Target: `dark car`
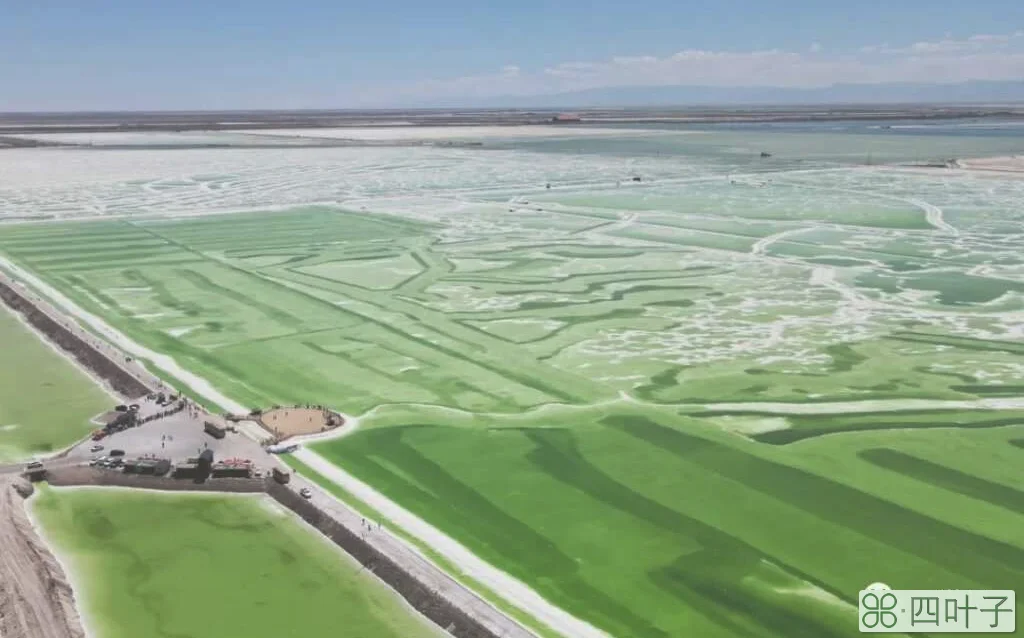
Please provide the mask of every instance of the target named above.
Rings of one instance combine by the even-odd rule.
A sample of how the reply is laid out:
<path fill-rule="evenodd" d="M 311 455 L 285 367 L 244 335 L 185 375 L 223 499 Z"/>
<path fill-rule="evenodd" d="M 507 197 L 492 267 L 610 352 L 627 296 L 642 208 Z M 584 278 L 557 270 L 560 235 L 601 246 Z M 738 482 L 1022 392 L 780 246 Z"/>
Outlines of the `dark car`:
<path fill-rule="evenodd" d="M 109 456 L 114 457 L 120 457 L 125 455 L 125 451 L 120 449 L 114 449 L 109 451 Z"/>

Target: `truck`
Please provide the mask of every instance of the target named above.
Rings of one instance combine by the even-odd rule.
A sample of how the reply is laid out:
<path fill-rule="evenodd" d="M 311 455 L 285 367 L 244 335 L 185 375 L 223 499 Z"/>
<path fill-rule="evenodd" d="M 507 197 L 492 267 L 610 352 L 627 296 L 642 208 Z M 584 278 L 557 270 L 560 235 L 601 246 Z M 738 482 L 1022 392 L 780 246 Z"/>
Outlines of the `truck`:
<path fill-rule="evenodd" d="M 279 468 L 275 467 L 271 469 L 273 478 L 277 483 L 281 484 L 285 484 L 289 483 L 290 479 L 290 473 Z"/>
<path fill-rule="evenodd" d="M 223 439 L 226 435 L 226 430 L 212 422 L 207 421 L 203 423 L 205 432 L 215 438 L 219 439 Z"/>

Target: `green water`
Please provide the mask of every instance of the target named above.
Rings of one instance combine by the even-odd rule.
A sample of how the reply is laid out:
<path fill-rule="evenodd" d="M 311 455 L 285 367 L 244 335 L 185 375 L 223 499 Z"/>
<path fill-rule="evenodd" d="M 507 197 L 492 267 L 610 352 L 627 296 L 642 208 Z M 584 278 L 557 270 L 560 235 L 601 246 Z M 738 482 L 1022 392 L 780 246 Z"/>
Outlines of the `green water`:
<path fill-rule="evenodd" d="M 440 635 L 425 619 L 411 612 L 395 594 L 318 534 L 306 528 L 264 497 L 240 497 L 115 491 L 94 488 L 73 490 L 45 489 L 33 502 L 33 511 L 56 546 L 57 555 L 74 570 L 76 595 L 97 638 L 146 637 L 159 638 L 244 636 L 274 638 L 282 636 L 337 636 L 341 638 L 414 638 Z"/>
<path fill-rule="evenodd" d="M 0 463 L 12 462 L 34 456 L 45 456 L 60 450 L 88 434 L 96 426 L 88 422 L 90 418 L 114 406 L 115 400 L 94 383 L 86 374 L 43 342 L 4 305 L 0 303 Z"/>

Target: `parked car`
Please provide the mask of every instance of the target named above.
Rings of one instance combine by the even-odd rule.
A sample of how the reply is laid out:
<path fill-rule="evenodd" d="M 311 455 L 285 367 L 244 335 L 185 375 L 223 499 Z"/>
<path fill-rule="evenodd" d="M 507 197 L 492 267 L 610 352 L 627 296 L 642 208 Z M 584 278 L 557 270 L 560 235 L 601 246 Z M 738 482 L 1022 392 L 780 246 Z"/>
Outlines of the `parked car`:
<path fill-rule="evenodd" d="M 125 451 L 120 449 L 113 449 L 109 452 L 109 456 L 114 457 L 118 457 L 123 456 L 125 455 Z"/>
<path fill-rule="evenodd" d="M 102 451 L 105 447 L 102 445 L 96 444 L 98 445 L 94 445 L 90 448 L 90 452 L 94 453 Z"/>
<path fill-rule="evenodd" d="M 43 467 L 42 463 L 38 461 L 32 461 L 34 462 L 30 462 L 26 465 L 26 469 L 29 470 L 38 469 Z"/>
<path fill-rule="evenodd" d="M 302 488 L 299 493 L 303 498 L 309 499 L 312 497 L 312 493 L 310 489 L 308 488 Z"/>

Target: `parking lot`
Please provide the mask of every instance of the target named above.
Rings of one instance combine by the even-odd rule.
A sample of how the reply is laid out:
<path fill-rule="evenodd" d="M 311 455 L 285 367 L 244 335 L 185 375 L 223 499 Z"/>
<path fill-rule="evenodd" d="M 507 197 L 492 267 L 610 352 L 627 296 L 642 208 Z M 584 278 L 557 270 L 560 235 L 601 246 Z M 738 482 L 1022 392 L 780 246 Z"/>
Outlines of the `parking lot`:
<path fill-rule="evenodd" d="M 82 462 L 108 456 L 111 450 L 122 450 L 126 459 L 146 455 L 152 455 L 168 459 L 173 463 L 182 462 L 191 457 L 195 457 L 207 449 L 213 450 L 216 461 L 231 458 L 246 458 L 252 460 L 257 471 L 267 472 L 271 466 L 270 458 L 258 443 L 240 432 L 227 432 L 224 438 L 218 439 L 204 431 L 204 422 L 209 420 L 222 425 L 222 420 L 190 405 L 189 408 L 107 436 L 98 441 L 86 440 L 73 447 L 66 457 L 67 462 Z M 142 418 L 167 410 L 169 406 L 159 406 L 155 400 L 148 399 L 137 402 L 139 406 L 138 415 Z"/>

